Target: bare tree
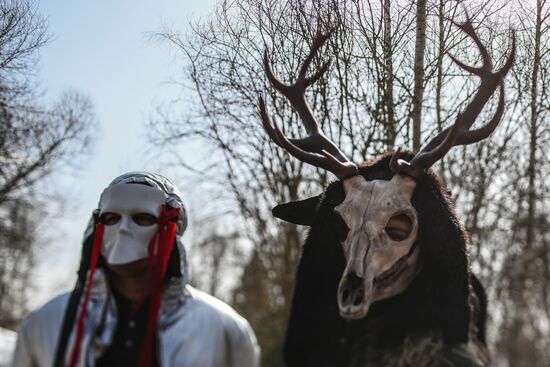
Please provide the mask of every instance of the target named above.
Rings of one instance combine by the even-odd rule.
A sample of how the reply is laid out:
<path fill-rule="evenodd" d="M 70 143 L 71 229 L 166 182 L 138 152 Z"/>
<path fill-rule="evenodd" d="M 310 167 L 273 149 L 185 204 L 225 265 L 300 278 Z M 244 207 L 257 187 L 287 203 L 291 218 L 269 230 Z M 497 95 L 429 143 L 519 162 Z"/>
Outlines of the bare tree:
<path fill-rule="evenodd" d="M 550 63 L 548 56 L 550 52 L 550 3 L 544 0 L 529 3 L 517 2 L 514 17 L 517 23 L 519 39 L 524 46 L 521 56 L 522 63 L 516 69 L 513 85 L 516 89 L 517 107 L 518 113 L 515 117 L 518 129 L 517 153 L 514 157 L 519 166 L 511 176 L 514 185 L 517 189 L 510 211 L 513 216 L 510 221 L 511 229 L 507 244 L 508 252 L 505 257 L 501 276 L 504 282 L 497 288 L 498 294 L 504 300 L 503 304 L 506 314 L 502 321 L 497 345 L 509 366 L 544 366 L 550 364 L 550 356 L 547 329 L 540 324 L 550 322 L 549 271 L 550 261 L 548 243 L 549 218 L 547 213 L 549 188 L 546 176 L 549 162 L 547 152 L 550 140 L 548 124 L 550 113 L 548 100 Z"/>
<path fill-rule="evenodd" d="M 23 106 L 34 96 L 36 84 L 34 77 L 35 66 L 38 59 L 37 50 L 48 42 L 49 37 L 45 19 L 38 13 L 36 4 L 32 1 L 26 0 L 0 0 L 0 93 L 3 104 L 8 103 L 13 106 L 19 105 Z"/>
<path fill-rule="evenodd" d="M 40 87 L 35 75 L 39 49 L 48 41 L 46 22 L 38 13 L 36 4 L 31 1 L 13 1 L 1 0 L 0 5 L 0 316 L 0 326 L 15 327 L 20 318 L 24 316 L 28 290 L 29 273 L 34 263 L 39 237 L 35 231 L 44 214 L 40 207 L 46 202 L 35 193 L 38 184 L 53 171 L 65 166 L 74 164 L 78 156 L 87 151 L 93 132 L 94 113 L 90 99 L 75 91 L 67 91 L 51 107 L 40 102 Z"/>
<path fill-rule="evenodd" d="M 245 266 L 241 280 L 233 295 L 233 303 L 248 318 L 259 333 L 266 366 L 280 365 L 277 358 L 292 292 L 294 269 L 300 253 L 299 243 L 304 231 L 295 226 L 272 221 L 270 204 L 296 200 L 316 193 L 331 178 L 288 157 L 258 128 L 257 96 L 263 95 L 270 113 L 287 136 L 303 137 L 296 115 L 267 85 L 263 72 L 263 54 L 267 49 L 275 73 L 285 82 L 288 75 L 294 74 L 317 31 L 334 30 L 319 58 L 314 58 L 311 69 L 320 68 L 325 60 L 331 60 L 332 66 L 324 77 L 306 93 L 306 98 L 325 132 L 356 162 L 396 145 L 407 146 L 412 140 L 434 135 L 453 123 L 452 119 L 462 107 L 459 101 L 470 100 L 478 82 L 460 72 L 445 54 L 449 52 L 473 64 L 478 62 L 474 45 L 468 43 L 448 19 L 458 19 L 464 11 L 458 2 L 430 1 L 306 1 L 233 0 L 222 2 L 212 17 L 192 25 L 191 35 L 185 36 L 168 29 L 162 36 L 176 46 L 185 61 L 183 75 L 186 86 L 195 92 L 195 98 L 187 106 L 183 116 L 160 115 L 152 124 L 158 134 L 153 138 L 162 142 L 185 142 L 198 139 L 207 143 L 209 160 L 202 166 L 192 168 L 210 185 L 214 183 L 231 196 L 245 226 L 239 234 L 253 244 L 252 254 Z M 490 297 L 491 342 L 498 344 L 499 362 L 521 357 L 521 347 L 510 347 L 514 325 L 507 324 L 503 313 L 517 311 L 518 270 L 527 258 L 522 249 L 527 237 L 526 222 L 534 227 L 532 269 L 523 284 L 535 281 L 529 288 L 540 292 L 538 306 L 529 310 L 532 315 L 544 314 L 549 297 L 548 220 L 541 208 L 549 203 L 549 189 L 542 176 L 550 173 L 550 159 L 542 153 L 549 143 L 548 132 L 548 70 L 545 31 L 549 19 L 542 11 L 539 65 L 536 88 L 532 89 L 532 63 L 524 62 L 508 79 L 507 114 L 489 143 L 454 150 L 437 168 L 453 190 L 453 196 L 471 234 L 474 272 L 484 280 Z M 509 52 L 510 24 L 518 26 L 518 60 L 533 60 L 535 47 L 519 40 L 535 35 L 535 13 L 528 13 L 525 4 L 514 13 L 504 0 L 465 3 L 475 23 L 486 24 L 478 32 L 498 65 Z M 540 328 L 523 338 L 537 350 L 531 359 L 543 364 L 546 343 L 531 341 L 548 334 Z M 535 132 L 528 129 L 524 118 L 531 107 L 529 96 L 536 96 Z M 535 146 L 534 186 L 528 181 L 530 146 Z M 533 220 L 528 220 L 529 187 L 535 188 Z M 494 112 L 496 100 L 491 100 L 480 117 L 490 117 Z M 534 323 L 532 317 L 521 322 L 524 328 Z M 528 143 L 534 133 L 535 145 Z M 511 333 L 498 335 L 500 329 Z"/>
<path fill-rule="evenodd" d="M 15 200 L 7 205 L 0 206 L 0 308 L 0 323 L 1 327 L 15 328 L 22 317 L 26 316 L 26 299 L 29 289 L 29 270 L 34 265 L 36 246 L 31 246 L 36 240 L 36 230 L 39 214 L 31 205 L 23 200 Z"/>
<path fill-rule="evenodd" d="M 210 294 L 223 299 L 231 298 L 231 295 L 222 291 L 228 287 L 227 274 L 231 274 L 231 278 L 235 278 L 235 269 L 239 269 L 243 267 L 243 253 L 241 244 L 243 236 L 233 228 L 223 228 L 222 223 L 218 223 L 215 219 L 198 223 L 194 221 L 193 227 L 199 228 L 189 249 L 187 256 L 190 263 L 190 282 L 199 288 L 205 290 Z"/>
<path fill-rule="evenodd" d="M 258 283 L 270 284 L 266 289 L 270 296 L 265 301 L 271 304 L 262 311 L 267 317 L 284 325 L 292 297 L 294 276 L 303 232 L 294 225 L 274 222 L 270 213 L 272 204 L 295 200 L 321 191 L 321 186 L 329 179 L 325 173 L 306 167 L 281 152 L 258 127 L 257 97 L 263 94 L 271 111 L 286 132 L 299 136 L 303 133 L 296 121 L 297 117 L 283 99 L 267 86 L 263 71 L 263 54 L 267 49 L 273 62 L 274 71 L 283 78 L 297 68 L 316 32 L 335 29 L 322 58 L 334 60 L 335 68 L 307 95 L 317 116 L 334 141 L 347 142 L 350 152 L 361 160 L 372 154 L 372 149 L 388 146 L 384 131 L 388 113 L 380 120 L 377 106 L 384 106 L 386 93 L 368 87 L 373 77 L 368 71 L 377 70 L 375 77 L 382 84 L 384 75 L 388 75 L 383 56 L 379 59 L 357 51 L 382 43 L 382 39 L 365 39 L 348 30 L 367 24 L 357 21 L 356 13 L 363 11 L 362 5 L 340 1 L 334 2 L 239 0 L 223 2 L 209 20 L 193 25 L 192 35 L 188 39 L 171 31 L 162 34 L 182 52 L 187 61 L 186 75 L 197 95 L 196 108 L 177 121 L 163 116 L 153 126 L 162 133 L 157 138 L 173 141 L 177 137 L 188 138 L 201 137 L 214 146 L 208 168 L 196 167 L 209 180 L 216 180 L 234 195 L 235 202 L 248 225 L 247 238 L 255 244 L 253 260 L 266 270 L 256 274 Z M 284 326 L 265 334 L 277 341 L 268 348 L 280 349 L 283 338 Z M 259 337 L 266 356 L 273 355 L 272 350 L 266 350 L 267 341 Z M 266 327 L 253 321 L 259 318 L 246 314 L 257 329 Z M 319 68 L 322 59 L 314 59 L 313 64 Z M 353 139 L 359 135 L 364 139 Z"/>
<path fill-rule="evenodd" d="M 55 105 L 46 109 L 36 105 L 25 106 L 32 111 L 25 109 L 7 108 L 0 132 L 0 158 L 2 162 L 0 169 L 0 205 L 32 187 L 41 179 L 50 173 L 57 166 L 62 163 L 66 164 L 88 148 L 92 133 L 91 126 L 93 122 L 93 106 L 88 98 L 76 92 L 72 91 L 65 93 Z"/>

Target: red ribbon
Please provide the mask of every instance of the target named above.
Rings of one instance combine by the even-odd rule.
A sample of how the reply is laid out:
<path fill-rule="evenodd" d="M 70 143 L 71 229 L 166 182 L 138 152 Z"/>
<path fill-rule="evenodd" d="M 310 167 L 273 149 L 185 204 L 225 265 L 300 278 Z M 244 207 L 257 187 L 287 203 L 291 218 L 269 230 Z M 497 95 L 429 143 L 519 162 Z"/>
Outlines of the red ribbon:
<path fill-rule="evenodd" d="M 145 334 L 139 361 L 139 367 L 145 367 L 152 366 L 154 340 L 160 307 L 163 287 L 162 283 L 165 275 L 173 246 L 177 228 L 176 224 L 172 219 L 176 218 L 179 214 L 179 209 L 175 208 L 168 210 L 162 204 L 160 217 L 158 221 L 159 228 L 151 240 L 148 247 L 148 272 L 152 281 L 152 290 L 151 301 L 146 332 Z M 88 281 L 87 280 L 84 300 L 78 320 L 75 343 L 71 355 L 69 367 L 75 367 L 78 360 L 84 329 L 84 321 L 86 314 L 90 295 L 91 287 L 102 243 L 104 231 L 104 224 L 98 223 L 95 230 L 91 256 Z M 156 265 L 154 275 L 153 272 L 153 260 L 155 257 L 155 246 L 156 248 Z M 143 299 L 136 308 L 136 312 L 143 303 Z"/>
<path fill-rule="evenodd" d="M 173 219 L 179 215 L 179 208 L 169 210 L 163 205 L 161 209 L 161 214 L 158 223 L 160 228 L 149 244 L 148 253 L 148 268 L 152 281 L 152 289 L 151 302 L 149 311 L 147 328 L 145 334 L 139 361 L 139 367 L 145 367 L 152 366 L 154 340 L 160 307 L 163 288 L 163 282 L 174 243 L 177 226 Z M 154 257 L 154 248 L 155 242 L 157 246 L 156 257 L 156 272 L 152 274 L 153 270 L 152 261 Z"/>
<path fill-rule="evenodd" d="M 84 329 L 84 322 L 90 295 L 91 287 L 97 263 L 101 247 L 104 231 L 104 226 L 102 223 L 98 223 L 95 228 L 94 241 L 93 239 L 92 251 L 89 270 L 89 276 L 86 285 L 85 295 L 84 299 L 78 320 L 75 343 L 70 357 L 69 367 L 73 367 L 76 366 L 78 360 Z"/>

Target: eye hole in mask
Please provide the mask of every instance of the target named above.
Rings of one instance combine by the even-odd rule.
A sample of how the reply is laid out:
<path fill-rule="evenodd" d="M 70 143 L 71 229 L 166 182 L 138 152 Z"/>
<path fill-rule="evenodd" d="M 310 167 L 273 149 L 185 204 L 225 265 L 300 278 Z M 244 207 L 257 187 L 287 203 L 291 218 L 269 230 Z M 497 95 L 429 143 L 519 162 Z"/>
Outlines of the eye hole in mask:
<path fill-rule="evenodd" d="M 384 229 L 390 238 L 394 241 L 400 242 L 408 238 L 412 230 L 412 222 L 410 218 L 405 214 L 396 214 L 390 218 Z"/>
<path fill-rule="evenodd" d="M 132 216 L 132 220 L 139 226 L 149 226 L 153 225 L 157 223 L 157 218 L 153 215 L 146 213 L 139 213 Z M 100 215 L 99 221 L 107 226 L 114 225 L 120 221 L 121 216 L 116 213 L 106 212 Z"/>

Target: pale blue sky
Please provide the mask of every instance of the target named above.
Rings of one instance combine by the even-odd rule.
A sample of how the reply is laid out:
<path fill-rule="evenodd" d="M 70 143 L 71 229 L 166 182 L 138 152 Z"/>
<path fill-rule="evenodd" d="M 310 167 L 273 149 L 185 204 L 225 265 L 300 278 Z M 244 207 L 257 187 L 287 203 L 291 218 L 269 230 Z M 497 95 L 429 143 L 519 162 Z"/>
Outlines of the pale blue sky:
<path fill-rule="evenodd" d="M 37 291 L 31 301 L 32 305 L 41 304 L 53 295 L 72 286 L 80 252 L 80 243 L 83 230 L 103 188 L 115 177 L 124 172 L 136 170 L 162 170 L 162 164 L 146 152 L 149 147 L 146 137 L 145 125 L 157 105 L 164 100 L 174 99 L 181 91 L 169 85 L 168 80 L 175 75 L 177 62 L 168 46 L 157 40 L 151 40 L 149 33 L 162 30 L 163 24 L 170 24 L 183 31 L 189 19 L 204 17 L 213 10 L 217 0 L 164 0 L 160 1 L 126 0 L 109 1 L 105 0 L 82 1 L 40 0 L 39 7 L 41 13 L 47 18 L 52 39 L 41 51 L 40 76 L 49 98 L 55 99 L 64 89 L 73 88 L 87 94 L 95 105 L 99 127 L 93 152 L 76 177 L 62 177 L 62 187 L 71 203 L 66 213 L 48 223 L 48 235 L 54 244 L 43 249 L 39 256 L 40 262 L 35 275 Z"/>

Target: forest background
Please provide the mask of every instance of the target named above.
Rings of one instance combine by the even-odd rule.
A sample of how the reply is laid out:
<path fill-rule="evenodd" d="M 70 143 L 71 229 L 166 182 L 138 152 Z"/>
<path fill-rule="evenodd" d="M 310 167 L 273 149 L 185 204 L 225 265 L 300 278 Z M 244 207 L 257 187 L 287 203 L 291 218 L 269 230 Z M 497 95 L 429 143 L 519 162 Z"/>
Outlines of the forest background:
<path fill-rule="evenodd" d="M 506 81 L 506 115 L 491 138 L 473 146 L 454 149 L 435 168 L 452 192 L 460 216 L 470 234 L 472 269 L 485 286 L 489 297 L 489 342 L 497 366 L 545 366 L 550 365 L 550 182 L 545 179 L 550 173 L 550 1 L 449 1 L 437 0 L 319 1 L 230 0 L 219 2 L 209 16 L 191 23 L 184 33 L 168 25 L 151 36 L 171 49 L 180 67 L 174 78 L 183 98 L 161 103 L 147 124 L 150 144 L 166 164 L 185 173 L 185 180 L 200 188 L 203 205 L 194 212 L 193 235 L 189 243 L 192 283 L 229 302 L 251 322 L 262 348 L 262 366 L 282 366 L 281 351 L 293 289 L 294 274 L 307 228 L 277 221 L 270 214 L 275 204 L 319 194 L 333 176 L 298 162 L 272 143 L 260 125 L 257 96 L 263 95 L 274 118 L 288 135 L 299 136 L 304 133 L 291 106 L 268 85 L 262 66 L 263 50 L 268 49 L 276 74 L 289 82 L 307 53 L 316 31 L 334 29 L 334 33 L 313 63 L 315 68 L 330 59 L 331 65 L 327 73 L 306 95 L 325 132 L 357 163 L 399 146 L 415 151 L 427 139 L 451 124 L 475 91 L 479 81 L 457 68 L 446 53 L 473 64 L 479 62 L 478 50 L 451 22 L 464 20 L 464 9 L 468 9 L 478 33 L 499 66 L 511 49 L 512 29 L 517 37 L 516 63 Z M 25 75 L 33 67 L 31 59 L 45 41 L 45 25 L 35 11 L 32 19 L 7 28 L 10 12 L 3 11 L 0 32 L 0 160 L 0 326 L 14 329 L 27 312 L 29 270 L 38 259 L 34 244 L 38 234 L 31 231 L 41 204 L 32 186 L 64 163 L 64 158 L 83 154 L 93 135 L 93 109 L 89 100 L 77 92 L 68 92 L 52 107 L 33 104 L 33 89 Z M 201 163 L 190 161 L 182 146 L 200 146 Z M 2 1 L 2 7 L 17 5 L 22 9 L 33 4 L 23 1 Z M 496 107 L 496 98 L 484 111 L 480 120 L 490 118 Z"/>

